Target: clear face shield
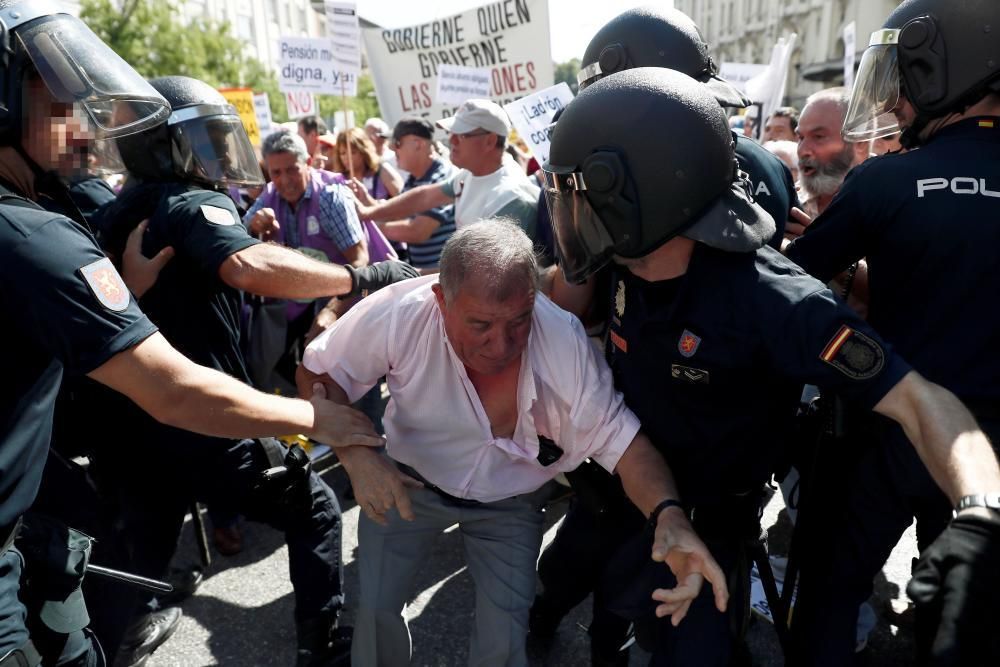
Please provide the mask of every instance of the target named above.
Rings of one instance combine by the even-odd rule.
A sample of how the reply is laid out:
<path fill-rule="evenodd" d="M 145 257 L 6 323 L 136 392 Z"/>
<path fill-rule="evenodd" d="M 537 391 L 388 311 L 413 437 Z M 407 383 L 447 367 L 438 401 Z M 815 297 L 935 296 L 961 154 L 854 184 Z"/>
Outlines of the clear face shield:
<path fill-rule="evenodd" d="M 897 119 L 892 112 L 899 102 L 901 89 L 898 64 L 897 45 L 900 31 L 895 29 L 882 29 L 873 33 L 869 45 L 863 55 L 855 81 L 849 106 L 846 114 L 842 132 L 844 139 L 850 142 L 867 141 L 887 136 L 900 131 Z"/>
<path fill-rule="evenodd" d="M 199 105 L 178 110 L 172 113 L 168 121 L 170 128 L 174 165 L 185 176 L 217 185 L 258 186 L 263 184 L 264 180 L 256 155 L 236 110 L 228 105 Z"/>
<path fill-rule="evenodd" d="M 581 172 L 559 173 L 543 169 L 543 186 L 556 243 L 558 248 L 561 268 L 567 281 L 573 283 L 581 283 L 611 260 L 614 250 L 614 242 L 599 214 L 594 210 L 586 196 L 586 185 Z"/>
<path fill-rule="evenodd" d="M 19 4 L 0 17 L 14 32 L 19 46 L 29 58 L 54 99 L 62 104 L 73 104 L 85 113 L 94 136 L 99 139 L 108 139 L 141 131 L 163 122 L 169 114 L 169 104 L 143 78 L 105 44 L 79 19 L 59 12 L 43 1 Z M 16 20 L 7 16 L 13 9 L 19 9 Z"/>

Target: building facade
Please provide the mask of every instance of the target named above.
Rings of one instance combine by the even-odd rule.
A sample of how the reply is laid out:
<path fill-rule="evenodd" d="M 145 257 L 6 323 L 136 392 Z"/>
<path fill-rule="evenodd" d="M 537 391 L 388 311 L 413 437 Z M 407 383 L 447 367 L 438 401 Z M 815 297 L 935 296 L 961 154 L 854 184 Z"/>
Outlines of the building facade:
<path fill-rule="evenodd" d="M 870 34 L 881 26 L 887 16 L 898 4 L 898 0 L 674 0 L 675 7 L 689 16 L 699 25 L 716 61 L 767 64 L 773 47 L 778 38 L 796 33 L 797 39 L 790 63 L 786 92 L 786 103 L 800 107 L 807 96 L 820 89 L 843 84 L 844 27 L 853 21 L 856 25 L 856 63 L 860 63 L 861 54 L 867 46 Z"/>

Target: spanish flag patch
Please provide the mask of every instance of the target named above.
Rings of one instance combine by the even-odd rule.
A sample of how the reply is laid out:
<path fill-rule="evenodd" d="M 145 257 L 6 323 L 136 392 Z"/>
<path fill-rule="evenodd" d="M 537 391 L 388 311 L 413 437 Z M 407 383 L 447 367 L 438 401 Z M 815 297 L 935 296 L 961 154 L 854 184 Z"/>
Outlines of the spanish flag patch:
<path fill-rule="evenodd" d="M 853 379 L 862 380 L 872 378 L 881 371 L 885 362 L 885 353 L 880 344 L 871 338 L 843 324 L 820 353 L 820 359 Z"/>
<path fill-rule="evenodd" d="M 979 120 L 977 125 L 981 128 L 994 129 L 995 127 L 995 121 L 991 120 Z"/>

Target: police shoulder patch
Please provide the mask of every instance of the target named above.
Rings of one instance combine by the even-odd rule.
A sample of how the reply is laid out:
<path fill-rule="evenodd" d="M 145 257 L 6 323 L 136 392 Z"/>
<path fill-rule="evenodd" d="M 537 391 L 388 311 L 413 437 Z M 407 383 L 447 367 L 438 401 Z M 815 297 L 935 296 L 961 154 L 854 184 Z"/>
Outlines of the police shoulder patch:
<path fill-rule="evenodd" d="M 93 294 L 104 307 L 115 312 L 123 311 L 129 306 L 131 294 L 109 258 L 103 258 L 79 269 L 82 276 Z"/>
<path fill-rule="evenodd" d="M 820 359 L 836 368 L 845 375 L 853 379 L 862 380 L 872 378 L 881 371 L 885 363 L 885 353 L 881 345 L 871 338 L 843 324 L 820 354 Z"/>
<path fill-rule="evenodd" d="M 207 221 L 213 224 L 221 226 L 228 226 L 235 225 L 237 221 L 236 218 L 232 212 L 224 208 L 206 204 L 201 204 L 200 210 Z"/>

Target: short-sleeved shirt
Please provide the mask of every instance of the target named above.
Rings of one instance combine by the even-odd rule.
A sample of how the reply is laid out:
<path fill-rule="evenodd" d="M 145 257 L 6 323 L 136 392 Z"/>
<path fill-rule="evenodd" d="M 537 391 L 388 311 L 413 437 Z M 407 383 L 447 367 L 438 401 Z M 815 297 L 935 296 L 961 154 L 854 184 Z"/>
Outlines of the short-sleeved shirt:
<path fill-rule="evenodd" d="M 323 188 L 315 189 L 310 179 L 301 200 L 297 203 L 297 207 L 308 207 L 308 200 L 315 196 L 318 189 L 320 215 L 317 221 L 320 227 L 333 242 L 342 253 L 363 241 L 364 234 L 354 206 L 345 186 L 333 183 L 325 184 Z M 279 196 L 277 198 L 279 210 L 274 211 L 279 220 L 296 220 L 290 204 Z M 298 247 L 302 244 L 297 237 L 298 231 L 294 224 L 286 224 L 283 229 L 286 235 L 285 244 L 291 247 Z M 268 198 L 262 193 L 244 216 L 244 221 L 247 226 L 254 214 L 265 206 Z M 274 188 L 269 183 L 268 188 Z"/>
<path fill-rule="evenodd" d="M 8 316 L 0 332 L 0 341 L 5 351 L 4 380 L 0 385 L 0 525 L 10 524 L 27 509 L 34 499 L 44 465 L 52 427 L 54 403 L 64 371 L 78 376 L 92 371 L 123 351 L 137 344 L 155 332 L 155 326 L 142 314 L 115 270 L 86 229 L 62 215 L 0 203 L 0 272 L 5 286 L 0 295 L 0 306 Z M 112 415 L 94 415 L 94 419 L 114 420 Z"/>
<path fill-rule="evenodd" d="M 1000 118 L 983 117 L 966 120 L 941 129 L 920 150 L 870 159 L 852 171 L 830 205 L 788 249 L 788 256 L 821 280 L 828 280 L 864 256 L 868 265 L 869 295 L 868 321 L 925 377 L 948 388 L 964 400 L 991 403 L 995 414 L 1000 415 L 1000 270 Z"/>
<path fill-rule="evenodd" d="M 418 214 L 436 220 L 438 225 L 429 238 L 421 243 L 408 243 L 409 256 L 409 261 L 416 268 L 437 269 L 441 252 L 445 243 L 455 231 L 454 204 L 431 208 Z M 403 189 L 404 192 L 423 185 L 446 182 L 453 176 L 455 169 L 450 164 L 435 158 L 427 171 L 419 177 L 411 174 L 407 180 Z"/>
<path fill-rule="evenodd" d="M 160 190 L 160 201 L 149 223 L 143 243 L 143 253 L 149 258 L 167 246 L 172 246 L 176 254 L 161 272 L 156 283 L 142 296 L 142 307 L 172 345 L 196 363 L 222 371 L 245 382 L 249 381 L 239 344 L 242 300 L 240 291 L 225 284 L 219 277 L 219 268 L 231 255 L 258 243 L 240 222 L 235 205 L 225 194 L 182 184 L 164 184 Z"/>
<path fill-rule="evenodd" d="M 536 236 L 537 208 L 540 189 L 533 180 L 529 179 L 517 164 L 505 157 L 500 168 L 488 175 L 476 176 L 466 169 L 458 170 L 451 179 L 442 183 L 441 188 L 445 195 L 455 200 L 455 218 L 457 228 L 489 218 L 504 217 L 515 221 L 533 241 Z"/>
<path fill-rule="evenodd" d="M 754 253 L 728 253 L 697 243 L 686 274 L 678 279 L 649 283 L 619 269 L 611 295 L 612 320 L 606 349 L 617 387 L 671 467 L 686 503 L 715 504 L 726 494 L 747 492 L 760 486 L 773 470 L 774 457 L 786 442 L 803 383 L 825 386 L 871 409 L 910 369 L 874 332 L 822 284 L 768 246 Z"/>
<path fill-rule="evenodd" d="M 748 174 L 752 193 L 757 203 L 769 213 L 776 223 L 777 230 L 769 244 L 777 250 L 780 246 L 792 206 L 799 206 L 798 198 L 790 171 L 782 161 L 750 138 L 734 133 L 736 148 L 736 157 L 741 169 Z"/>
<path fill-rule="evenodd" d="M 512 438 L 494 438 L 484 409 L 463 365 L 450 344 L 432 288 L 437 281 L 437 275 L 396 283 L 367 298 L 309 345 L 302 360 L 305 367 L 316 373 L 326 373 L 344 389 L 351 402 L 363 396 L 384 374 L 391 396 L 383 421 L 387 438 L 387 453 L 395 460 L 411 466 L 427 480 L 456 497 L 491 502 L 536 490 L 560 472 L 572 470 L 589 456 L 611 472 L 639 430 L 639 424 L 612 386 L 610 372 L 596 347 L 587 338 L 579 321 L 541 294 L 536 295 L 529 338 L 521 359 L 517 391 L 518 420 Z M 562 456 L 548 467 L 538 461 L 541 436 L 548 437 L 564 450 Z"/>

